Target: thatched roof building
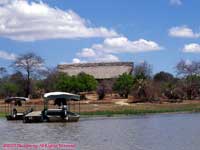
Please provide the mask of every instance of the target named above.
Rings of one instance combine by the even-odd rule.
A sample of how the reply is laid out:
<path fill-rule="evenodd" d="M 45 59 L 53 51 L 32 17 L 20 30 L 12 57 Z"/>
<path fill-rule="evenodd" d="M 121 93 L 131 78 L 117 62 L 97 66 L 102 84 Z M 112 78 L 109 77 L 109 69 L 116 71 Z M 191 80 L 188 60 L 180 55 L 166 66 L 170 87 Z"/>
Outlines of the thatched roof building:
<path fill-rule="evenodd" d="M 124 73 L 128 73 L 128 74 L 132 73 L 133 69 L 133 62 L 103 62 L 101 63 L 87 63 L 69 64 L 64 64 L 58 65 L 58 71 L 61 72 L 67 73 L 69 75 L 76 75 L 82 72 L 86 73 L 91 75 L 95 77 L 94 78 L 99 80 L 104 79 L 109 79 L 116 78 Z"/>

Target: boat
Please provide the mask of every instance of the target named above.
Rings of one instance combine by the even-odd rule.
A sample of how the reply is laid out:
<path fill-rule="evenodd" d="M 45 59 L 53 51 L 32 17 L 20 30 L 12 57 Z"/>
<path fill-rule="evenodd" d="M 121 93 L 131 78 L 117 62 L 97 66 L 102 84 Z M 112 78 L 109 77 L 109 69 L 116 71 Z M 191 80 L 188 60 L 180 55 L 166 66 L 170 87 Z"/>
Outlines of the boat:
<path fill-rule="evenodd" d="M 79 120 L 80 116 L 78 113 L 71 112 L 69 107 L 70 105 L 69 101 L 78 101 L 80 100 L 80 96 L 75 94 L 63 92 L 51 92 L 49 93 L 45 93 L 43 97 L 44 104 L 44 108 L 42 111 L 32 112 L 28 114 L 25 116 L 23 121 L 24 123 L 41 122 L 76 122 Z M 55 105 L 58 107 L 50 110 L 48 103 L 52 100 L 53 100 Z M 79 113 L 80 111 L 80 107 L 79 108 Z M 80 102 L 79 105 L 80 106 Z"/>
<path fill-rule="evenodd" d="M 29 99 L 30 98 L 20 97 L 9 97 L 5 99 L 6 109 L 7 114 L 6 115 L 7 120 L 23 120 L 23 117 L 27 114 L 33 111 L 33 110 L 34 109 L 30 108 L 26 110 L 25 110 L 22 107 L 23 102 L 25 106 L 24 105 L 25 109 L 26 109 L 26 103 Z M 20 108 L 21 106 L 21 110 Z"/>

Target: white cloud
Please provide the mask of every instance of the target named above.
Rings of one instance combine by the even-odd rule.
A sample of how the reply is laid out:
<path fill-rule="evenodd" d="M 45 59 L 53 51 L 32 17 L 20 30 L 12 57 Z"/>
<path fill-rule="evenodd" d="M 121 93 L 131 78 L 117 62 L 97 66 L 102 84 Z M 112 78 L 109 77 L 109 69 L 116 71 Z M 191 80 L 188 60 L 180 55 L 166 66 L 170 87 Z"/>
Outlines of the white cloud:
<path fill-rule="evenodd" d="M 129 40 L 125 37 L 120 37 L 116 38 L 109 38 L 105 39 L 103 44 L 101 46 L 99 45 L 94 46 L 94 48 L 100 49 L 106 51 L 114 53 L 133 53 L 140 52 L 153 51 L 162 49 L 157 43 L 153 41 L 149 41 L 144 39 L 140 39 L 135 41 L 131 41 Z"/>
<path fill-rule="evenodd" d="M 80 59 L 76 58 L 75 57 L 72 61 L 72 63 L 82 63 L 82 61 Z"/>
<path fill-rule="evenodd" d="M 129 40 L 125 37 L 118 37 L 114 38 L 106 38 L 103 42 L 102 44 L 94 44 L 90 47 L 92 48 L 85 48 L 80 51 L 82 52 L 77 53 L 77 56 L 81 58 L 85 58 L 91 61 L 119 61 L 119 58 L 112 54 L 121 53 L 135 53 L 139 52 L 156 51 L 161 50 L 162 48 L 160 45 L 155 42 L 142 39 L 137 40 L 135 41 L 131 41 Z"/>
<path fill-rule="evenodd" d="M 111 54 L 101 53 L 102 54 L 98 54 L 94 57 L 89 59 L 90 61 L 101 62 L 117 62 L 121 60 L 116 56 Z"/>
<path fill-rule="evenodd" d="M 78 58 L 73 58 L 71 62 L 61 62 L 58 64 L 71 64 L 82 63 L 86 63 L 87 61 L 82 60 Z"/>
<path fill-rule="evenodd" d="M 80 17 L 78 14 L 71 10 L 65 11 L 58 8 L 53 8 L 42 2 L 30 2 L 23 0 L 13 0 L 6 4 L 4 0 L 4 4 L 0 6 L 0 36 L 9 38 L 9 39 L 21 41 L 31 41 L 48 39 L 67 38 L 80 38 L 103 37 L 113 37 L 119 35 L 113 30 L 109 30 L 104 27 L 90 27 L 85 19 Z"/>
<path fill-rule="evenodd" d="M 200 44 L 194 43 L 190 43 L 192 44 L 186 44 L 183 49 L 183 52 L 190 53 L 200 53 Z"/>
<path fill-rule="evenodd" d="M 186 26 L 176 26 L 178 27 L 173 27 L 170 29 L 169 30 L 169 35 L 173 37 L 177 37 L 188 38 L 196 38 L 200 37 L 200 33 L 198 33 L 192 32 L 194 31 Z"/>
<path fill-rule="evenodd" d="M 0 57 L 1 59 L 10 60 L 15 60 L 17 56 L 13 53 L 9 53 L 5 51 L 0 51 Z"/>
<path fill-rule="evenodd" d="M 81 52 L 81 53 L 76 54 L 80 57 L 94 57 L 96 55 L 93 49 L 89 48 L 84 48 Z"/>
<path fill-rule="evenodd" d="M 182 0 L 170 0 L 170 4 L 175 5 L 182 5 Z"/>
<path fill-rule="evenodd" d="M 99 51 L 94 51 L 93 49 L 89 49 L 88 55 L 85 51 L 87 48 L 84 48 L 81 52 L 77 53 L 77 56 L 81 58 L 87 59 L 87 61 L 94 62 L 115 62 L 119 61 L 119 58 L 116 56 L 112 54 L 107 53 Z M 75 62 L 74 59 L 73 62 Z M 85 61 L 80 61 L 83 62 Z"/>
<path fill-rule="evenodd" d="M 108 53 L 132 53 L 143 52 L 152 51 L 161 50 L 162 48 L 160 45 L 153 41 L 149 41 L 144 39 L 140 39 L 135 41 L 131 41 L 129 40 L 125 37 L 117 37 L 115 38 L 106 38 L 102 44 L 94 44 L 91 49 L 98 51 L 102 51 Z"/>

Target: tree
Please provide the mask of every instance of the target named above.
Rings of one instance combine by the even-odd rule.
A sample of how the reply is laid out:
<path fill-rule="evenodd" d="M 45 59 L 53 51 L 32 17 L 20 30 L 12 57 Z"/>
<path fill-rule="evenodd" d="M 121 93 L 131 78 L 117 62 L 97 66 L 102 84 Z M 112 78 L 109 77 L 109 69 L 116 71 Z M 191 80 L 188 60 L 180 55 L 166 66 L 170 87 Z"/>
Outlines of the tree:
<path fill-rule="evenodd" d="M 55 83 L 55 88 L 58 90 L 67 92 L 71 92 L 72 84 L 73 81 L 70 81 L 70 76 L 68 76 L 68 75 L 64 73 L 60 73 L 58 76 L 57 81 Z"/>
<path fill-rule="evenodd" d="M 160 99 L 161 94 L 160 93 L 160 89 L 156 84 L 156 83 L 151 80 L 136 79 L 135 77 L 134 85 L 132 89 L 133 89 L 131 93 L 133 97 L 133 102 L 145 102 L 149 101 L 147 102 L 159 101 Z"/>
<path fill-rule="evenodd" d="M 113 89 L 118 92 L 120 96 L 127 98 L 128 98 L 129 92 L 130 94 L 131 89 L 133 86 L 134 80 L 132 75 L 125 73 L 119 76 L 119 77 L 114 84 L 114 85 Z"/>
<path fill-rule="evenodd" d="M 48 92 L 55 91 L 56 89 L 56 84 L 60 75 L 60 73 L 54 68 L 50 69 L 52 68 L 48 69 L 48 71 L 47 71 L 45 76 L 46 76 L 41 82 L 38 88 L 45 90 L 42 92 Z"/>
<path fill-rule="evenodd" d="M 168 82 L 173 81 L 174 78 L 172 74 L 162 71 L 160 72 L 156 74 L 155 73 L 153 80 L 157 82 Z"/>
<path fill-rule="evenodd" d="M 185 79 L 186 84 L 186 88 L 184 89 L 186 92 L 188 100 L 189 99 L 195 99 L 197 96 L 199 99 L 200 91 L 200 76 L 198 75 L 188 75 Z"/>
<path fill-rule="evenodd" d="M 176 67 L 177 73 L 177 75 L 185 77 L 187 76 L 194 75 L 199 75 L 200 73 L 200 62 L 196 61 L 191 61 L 193 62 L 182 60 L 181 61 L 177 63 Z"/>
<path fill-rule="evenodd" d="M 18 90 L 18 88 L 16 84 L 9 82 L 5 82 L 2 86 L 3 91 L 3 95 L 6 96 L 15 96 L 17 94 Z"/>
<path fill-rule="evenodd" d="M 86 92 L 95 90 L 97 86 L 97 82 L 94 78 L 93 76 L 83 73 L 81 73 L 76 76 L 70 76 L 64 73 L 59 73 L 57 80 L 55 84 L 56 89 L 59 90 L 69 92 L 77 93 L 82 92 Z"/>
<path fill-rule="evenodd" d="M 17 85 L 18 90 L 16 95 L 19 96 L 25 96 L 26 92 L 25 94 L 26 88 L 25 87 L 26 85 L 25 78 L 21 72 L 18 71 L 14 73 L 15 74 L 10 75 L 8 80 L 12 83 L 16 85 Z"/>
<path fill-rule="evenodd" d="M 6 68 L 2 67 L 0 67 L 0 76 L 1 78 L 5 76 L 7 72 Z"/>
<path fill-rule="evenodd" d="M 26 81 L 26 96 L 29 96 L 30 92 L 31 79 L 36 73 L 37 75 L 37 73 L 43 66 L 44 61 L 41 57 L 36 55 L 37 54 L 31 53 L 27 53 L 22 55 L 21 55 L 18 57 L 17 57 L 12 66 L 16 69 L 24 73 L 26 77 L 25 79 Z"/>
<path fill-rule="evenodd" d="M 98 100 L 100 100 L 104 99 L 105 95 L 106 95 L 106 91 L 105 86 L 104 84 L 100 84 L 97 88 Z"/>
<path fill-rule="evenodd" d="M 199 80 L 200 70 L 200 62 L 198 61 L 193 61 L 191 62 L 189 61 L 182 60 L 176 65 L 177 75 L 183 77 L 182 81 L 183 80 L 184 81 L 182 85 L 185 92 L 186 92 L 187 98 L 187 99 L 191 99 L 194 98 L 194 94 L 197 88 L 198 89 L 200 86 L 200 84 L 197 85 L 197 80 Z M 184 88 L 184 84 L 186 85 Z"/>
<path fill-rule="evenodd" d="M 86 92 L 95 90 L 97 86 L 97 82 L 93 76 L 85 73 L 81 73 L 77 75 L 77 81 L 80 85 L 78 86 L 82 87 L 78 90 L 81 92 L 86 91 Z"/>
<path fill-rule="evenodd" d="M 151 78 L 152 74 L 152 66 L 145 61 L 146 62 L 143 62 L 135 66 L 134 70 L 134 74 L 135 76 L 139 76 L 140 78 L 149 79 Z"/>

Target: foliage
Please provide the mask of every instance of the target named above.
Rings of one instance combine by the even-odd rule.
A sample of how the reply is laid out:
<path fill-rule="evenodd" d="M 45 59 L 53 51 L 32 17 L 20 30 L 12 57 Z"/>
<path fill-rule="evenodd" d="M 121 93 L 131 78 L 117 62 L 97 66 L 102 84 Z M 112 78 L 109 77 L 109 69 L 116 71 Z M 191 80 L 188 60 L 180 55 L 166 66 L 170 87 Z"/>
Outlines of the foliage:
<path fill-rule="evenodd" d="M 187 95 L 187 99 L 193 99 L 198 98 L 199 100 L 200 94 L 200 76 L 198 75 L 190 75 L 186 77 L 185 80 L 183 80 L 185 84 L 185 89 L 184 89 Z"/>
<path fill-rule="evenodd" d="M 190 62 L 190 61 L 181 60 L 181 61 L 177 63 L 176 67 L 177 75 L 185 77 L 193 75 L 199 75 L 200 73 L 200 62 L 198 61 L 194 61 Z"/>
<path fill-rule="evenodd" d="M 185 96 L 181 85 L 183 83 L 179 82 L 176 83 L 172 82 L 168 83 L 170 82 L 166 83 L 165 82 L 162 86 L 162 91 L 165 97 L 166 96 L 170 102 L 178 102 L 182 101 L 182 98 L 183 100 Z"/>
<path fill-rule="evenodd" d="M 98 85 L 97 92 L 99 101 L 100 100 L 104 99 L 104 98 L 106 94 L 105 86 L 104 85 L 100 85 L 99 87 Z"/>
<path fill-rule="evenodd" d="M 152 75 L 152 66 L 146 62 L 143 62 L 135 66 L 134 71 L 134 76 L 147 79 L 150 79 Z"/>
<path fill-rule="evenodd" d="M 70 82 L 70 77 L 66 74 L 62 73 L 61 75 L 60 73 L 58 79 L 55 83 L 56 90 L 57 89 L 61 91 L 63 91 L 70 92 L 71 90 L 72 84 L 71 83 L 73 82 Z"/>
<path fill-rule="evenodd" d="M 76 93 L 82 92 L 91 91 L 95 90 L 97 86 L 97 82 L 94 78 L 93 76 L 83 73 L 78 74 L 80 75 L 74 76 L 70 76 L 66 74 L 62 73 L 61 72 L 58 76 L 57 81 L 55 83 L 55 87 L 57 90 Z"/>
<path fill-rule="evenodd" d="M 157 82 L 169 82 L 173 81 L 174 78 L 172 74 L 162 71 L 154 75 L 153 80 Z"/>
<path fill-rule="evenodd" d="M 105 99 L 103 98 L 107 95 L 105 94 L 112 94 L 113 90 L 113 86 L 115 82 L 115 79 L 111 80 L 112 79 L 108 80 L 104 79 L 106 80 L 103 80 L 99 81 L 99 83 L 97 89 L 98 99 L 100 100 Z"/>
<path fill-rule="evenodd" d="M 182 77 L 183 84 L 182 85 L 183 90 L 186 94 L 186 98 L 190 100 L 191 99 L 195 99 L 195 98 L 199 99 L 200 97 L 200 91 L 199 93 L 200 85 L 200 81 L 199 83 L 200 75 L 200 62 L 198 61 L 188 61 L 182 60 L 176 65 L 177 75 L 181 77 Z"/>
<path fill-rule="evenodd" d="M 158 101 L 161 95 L 160 93 L 160 89 L 157 83 L 150 80 L 145 79 L 141 78 L 135 78 L 134 84 L 135 83 L 131 92 L 131 93 L 134 97 L 134 102 L 137 102 Z"/>
<path fill-rule="evenodd" d="M 113 90 L 117 92 L 121 97 L 127 98 L 130 93 L 139 101 L 148 101 L 166 100 L 172 102 L 177 102 L 181 101 L 185 99 L 200 99 L 200 61 L 188 61 L 182 60 L 176 64 L 176 69 L 177 75 L 176 77 L 171 74 L 167 72 L 162 71 L 152 76 L 152 66 L 146 62 L 140 63 L 134 67 L 134 71 L 132 75 L 125 73 L 121 75 L 115 80 L 104 80 L 97 82 L 93 76 L 83 73 L 81 73 L 75 76 L 70 76 L 64 73 L 60 73 L 55 69 L 48 69 L 44 70 L 44 62 L 42 58 L 38 56 L 33 53 L 27 53 L 19 56 L 12 64 L 12 66 L 15 70 L 15 72 L 9 75 L 5 67 L 0 67 L 0 97 L 7 96 L 27 96 L 31 94 L 33 98 L 39 97 L 44 93 L 54 91 L 64 91 L 74 93 L 83 93 L 96 90 L 96 92 L 98 95 L 99 99 L 104 99 L 105 95 L 109 93 L 112 94 Z"/>
<path fill-rule="evenodd" d="M 56 84 L 60 75 L 59 71 L 58 73 L 56 69 L 49 69 L 49 70 L 46 75 L 46 78 L 41 81 L 40 86 L 39 88 L 44 90 L 45 94 L 47 92 L 55 91 L 56 89 Z"/>
<path fill-rule="evenodd" d="M 123 74 L 119 76 L 119 77 L 114 84 L 114 85 L 113 89 L 118 92 L 121 97 L 127 98 L 130 92 L 132 87 L 133 87 L 134 81 L 134 80 L 133 76 L 126 73 Z"/>
<path fill-rule="evenodd" d="M 24 73 L 26 84 L 26 96 L 29 96 L 31 88 L 30 85 L 31 87 L 31 79 L 37 72 L 39 70 L 43 67 L 44 60 L 39 56 L 35 55 L 37 54 L 31 53 L 25 53 L 27 54 L 20 55 L 20 56 L 16 58 L 16 60 L 14 61 L 12 66 L 17 70 L 22 72 L 23 73 Z"/>
<path fill-rule="evenodd" d="M 17 71 L 17 72 L 11 75 L 10 75 L 8 80 L 10 81 L 8 82 L 14 83 L 17 87 L 18 90 L 17 91 L 16 96 L 25 96 L 25 91 L 26 91 L 25 87 L 26 83 L 25 78 L 21 72 Z"/>
<path fill-rule="evenodd" d="M 77 84 L 79 88 L 80 86 L 79 91 L 79 92 L 83 92 L 84 90 L 84 92 L 91 91 L 95 90 L 97 86 L 97 82 L 93 76 L 83 73 L 81 73 L 76 76 L 78 77 L 74 77 L 74 80 Z"/>
<path fill-rule="evenodd" d="M 6 96 L 13 96 L 17 94 L 18 90 L 18 88 L 16 84 L 10 82 L 6 82 L 2 85 L 1 89 L 2 87 L 3 95 Z"/>

